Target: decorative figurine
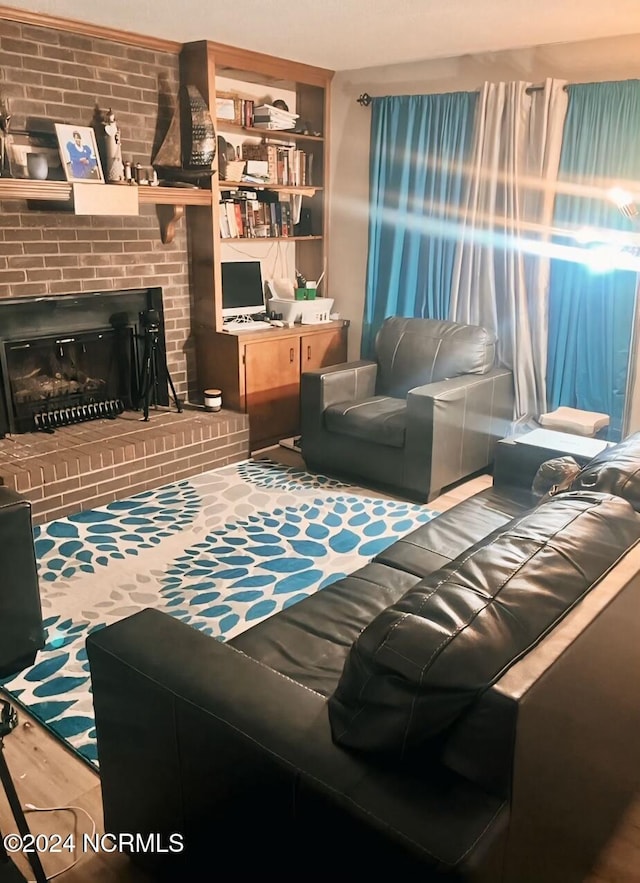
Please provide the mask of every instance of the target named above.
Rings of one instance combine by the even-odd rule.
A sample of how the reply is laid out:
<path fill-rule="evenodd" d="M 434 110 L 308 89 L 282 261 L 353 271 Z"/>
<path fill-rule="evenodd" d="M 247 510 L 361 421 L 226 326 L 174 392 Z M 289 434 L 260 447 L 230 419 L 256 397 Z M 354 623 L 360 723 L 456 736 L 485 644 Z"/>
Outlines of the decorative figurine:
<path fill-rule="evenodd" d="M 192 85 L 185 85 L 179 90 L 177 106 L 167 133 L 152 162 L 161 179 L 190 183 L 197 186 L 207 186 L 214 171 L 212 165 L 216 150 L 216 136 L 213 122 L 207 105 L 196 87 Z"/>
<path fill-rule="evenodd" d="M 105 173 L 107 182 L 112 183 L 120 183 L 125 181 L 125 171 L 122 154 L 120 130 L 113 112 L 110 108 L 106 115 L 106 122 L 104 123 L 105 139 L 105 154 L 106 162 Z"/>

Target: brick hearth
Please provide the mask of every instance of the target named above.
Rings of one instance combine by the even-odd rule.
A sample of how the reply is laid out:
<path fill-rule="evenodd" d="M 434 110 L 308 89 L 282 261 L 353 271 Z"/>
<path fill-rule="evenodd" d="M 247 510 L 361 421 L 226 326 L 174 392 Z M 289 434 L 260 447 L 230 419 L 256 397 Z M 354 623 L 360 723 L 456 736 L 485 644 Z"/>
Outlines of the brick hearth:
<path fill-rule="evenodd" d="M 152 410 L 149 422 L 142 422 L 140 412 L 126 412 L 115 420 L 98 420 L 58 429 L 53 434 L 27 433 L 0 439 L 0 483 L 12 488 L 31 501 L 34 523 L 43 523 L 75 512 L 100 506 L 164 484 L 245 459 L 249 456 L 249 421 L 246 415 L 223 410 L 215 414 L 186 405 L 182 413 L 164 409 Z"/>

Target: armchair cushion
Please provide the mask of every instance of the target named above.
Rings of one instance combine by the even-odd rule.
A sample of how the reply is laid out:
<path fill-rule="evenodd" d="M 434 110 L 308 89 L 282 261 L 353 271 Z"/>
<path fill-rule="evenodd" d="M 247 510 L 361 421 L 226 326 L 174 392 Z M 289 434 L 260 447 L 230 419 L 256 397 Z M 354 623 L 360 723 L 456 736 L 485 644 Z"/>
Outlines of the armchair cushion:
<path fill-rule="evenodd" d="M 484 374 L 494 366 L 496 337 L 492 332 L 482 327 L 428 319 L 392 317 L 385 320 L 376 338 L 376 350 L 379 369 L 377 392 L 398 398 L 404 398 L 411 388 L 466 374 Z"/>
<path fill-rule="evenodd" d="M 557 496 L 482 540 L 453 561 L 419 582 L 371 622 L 353 643 L 337 688 L 328 703 L 333 737 L 339 745 L 403 757 L 425 747 L 448 729 L 465 710 L 515 662 L 534 646 L 640 538 L 640 518 L 627 501 L 606 494 L 571 492 Z"/>
<path fill-rule="evenodd" d="M 403 448 L 405 441 L 407 400 L 381 396 L 374 396 L 357 401 L 346 401 L 338 403 L 327 408 L 324 415 L 326 427 L 329 431 L 340 433 L 373 442 L 398 448 Z"/>

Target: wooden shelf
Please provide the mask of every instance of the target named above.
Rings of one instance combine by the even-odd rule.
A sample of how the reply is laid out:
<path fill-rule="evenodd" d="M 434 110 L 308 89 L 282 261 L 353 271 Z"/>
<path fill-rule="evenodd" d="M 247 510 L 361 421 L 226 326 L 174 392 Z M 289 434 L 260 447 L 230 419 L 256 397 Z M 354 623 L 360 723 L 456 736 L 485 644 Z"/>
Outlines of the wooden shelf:
<path fill-rule="evenodd" d="M 262 183 L 258 184 L 250 182 L 220 180 L 218 183 L 218 190 L 223 191 L 229 189 L 235 189 L 242 188 L 256 190 L 263 190 L 284 191 L 294 193 L 299 193 L 302 195 L 314 195 L 310 191 L 316 192 L 324 189 L 323 187 L 312 185 L 297 186 L 280 184 Z"/>
<path fill-rule="evenodd" d="M 38 181 L 26 179 L 19 179 L 1 178 L 0 183 L 0 199 L 11 200 L 34 199 L 38 200 L 67 202 L 71 200 L 72 184 L 65 182 L 58 182 Z"/>
<path fill-rule="evenodd" d="M 1 178 L 0 183 L 0 200 L 39 200 L 45 202 L 70 202 L 72 197 L 72 184 L 68 182 L 38 181 L 27 179 L 19 179 Z M 159 187 L 141 186 L 137 190 L 140 204 L 169 205 L 211 205 L 212 195 L 210 190 L 157 186 Z M 103 185 L 95 184 L 96 187 L 109 187 L 125 185 Z"/>
<path fill-rule="evenodd" d="M 280 241 L 289 242 L 296 241 L 300 242 L 309 241 L 321 241 L 324 237 L 317 235 L 312 235 L 310 236 L 297 236 L 275 237 L 225 237 L 220 240 L 222 244 L 226 243 L 249 242 L 253 243 L 257 242 L 274 241 Z"/>
<path fill-rule="evenodd" d="M 147 186 L 141 186 L 138 188 L 139 196 L 139 200 L 141 204 L 187 205 L 211 205 L 212 201 L 212 194 L 211 190 L 200 189 L 196 188 L 185 188 L 162 186 L 155 187 Z"/>
<path fill-rule="evenodd" d="M 273 140 L 288 141 L 297 141 L 301 140 L 321 143 L 325 141 L 323 136 L 310 135 L 284 130 L 279 130 L 240 126 L 228 121 L 216 119 L 216 129 L 232 134 L 241 134 Z"/>
<path fill-rule="evenodd" d="M 142 185 L 136 187 L 138 203 L 144 205 L 155 205 L 160 225 L 162 243 L 169 244 L 174 240 L 176 224 L 183 218 L 185 206 L 212 206 L 212 192 L 205 189 Z M 60 209 L 73 207 L 73 185 L 68 182 L 36 181 L 29 179 L 13 179 L 5 178 L 0 180 L 0 200 L 33 200 L 42 202 L 45 206 L 52 203 L 65 203 Z M 110 197 L 113 190 L 123 188 L 127 185 L 96 184 L 96 196 L 105 195 L 108 187 Z M 91 208 L 76 212 L 80 214 L 116 215 L 120 214 L 113 206 L 109 209 L 92 211 Z M 137 203 L 134 210 L 124 214 L 137 214 Z"/>

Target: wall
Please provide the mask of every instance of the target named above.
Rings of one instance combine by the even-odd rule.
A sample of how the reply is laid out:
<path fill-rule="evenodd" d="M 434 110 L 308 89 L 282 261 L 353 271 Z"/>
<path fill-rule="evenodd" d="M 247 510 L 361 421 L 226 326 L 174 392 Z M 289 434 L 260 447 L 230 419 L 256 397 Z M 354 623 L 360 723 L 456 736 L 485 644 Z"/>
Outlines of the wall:
<path fill-rule="evenodd" d="M 58 208 L 52 211 L 31 210 L 25 202 L 3 202 L 0 217 L 0 297 L 34 296 L 59 293 L 144 287 L 158 285 L 163 287 L 169 369 L 180 396 L 195 386 L 195 363 L 190 339 L 190 305 L 188 259 L 184 222 L 178 225 L 174 243 L 162 245 L 154 206 L 141 207 L 140 217 L 77 217 Z M 54 122 L 91 126 L 96 108 L 103 111 L 112 108 L 120 125 L 124 159 L 148 165 L 170 122 L 178 83 L 177 55 L 57 30 L 0 20 L 0 97 L 11 106 L 11 131 L 51 129 Z"/>
<path fill-rule="evenodd" d="M 421 94 L 478 89 L 483 81 L 523 80 L 538 83 L 548 77 L 557 77 L 573 82 L 627 79 L 640 77 L 640 35 L 626 36 L 467 56 L 337 73 L 333 81 L 331 131 L 331 176 L 332 188 L 329 218 L 329 262 L 331 273 L 332 294 L 343 317 L 351 319 L 349 351 L 351 358 L 357 358 L 359 353 L 366 274 L 368 207 L 368 177 L 370 110 L 357 104 L 356 99 L 363 91 L 373 95 Z M 640 426 L 640 403 L 638 405 L 638 426 Z"/>

